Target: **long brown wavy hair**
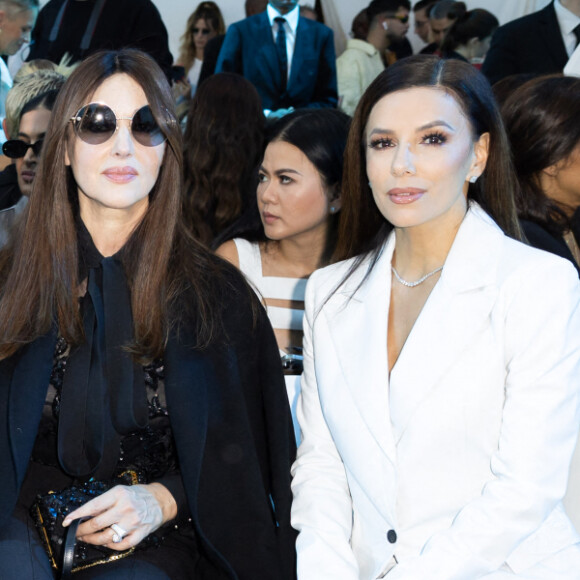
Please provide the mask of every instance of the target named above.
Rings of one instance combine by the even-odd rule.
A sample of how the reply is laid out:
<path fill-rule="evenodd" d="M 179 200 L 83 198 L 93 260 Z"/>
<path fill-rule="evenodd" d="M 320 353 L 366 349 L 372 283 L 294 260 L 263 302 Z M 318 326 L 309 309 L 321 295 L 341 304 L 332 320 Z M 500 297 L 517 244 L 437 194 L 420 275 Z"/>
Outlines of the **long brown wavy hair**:
<path fill-rule="evenodd" d="M 516 239 L 522 239 L 514 198 L 517 186 L 508 139 L 488 81 L 473 66 L 458 60 L 448 60 L 429 55 L 417 55 L 400 60 L 380 74 L 365 92 L 355 112 L 346 147 L 342 202 L 342 216 L 334 260 L 341 260 L 360 255 L 355 267 L 361 262 L 364 255 L 372 254 L 371 268 L 393 227 L 384 217 L 375 204 L 366 173 L 365 129 L 371 112 L 376 103 L 388 94 L 416 87 L 434 87 L 450 93 L 460 105 L 471 126 L 475 140 L 486 131 L 490 133 L 489 154 L 485 170 L 475 184 L 469 184 L 468 198 L 476 201 L 491 215 L 506 234 Z"/>
<path fill-rule="evenodd" d="M 185 142 L 184 174 L 185 192 L 185 216 L 187 224 L 196 239 L 209 246 L 214 238 L 234 222 L 248 206 L 250 197 L 255 196 L 257 184 L 257 170 L 263 149 L 265 119 L 262 111 L 260 97 L 252 84 L 241 76 L 230 73 L 219 73 L 207 79 L 199 88 L 190 106 L 184 138 Z"/>
<path fill-rule="evenodd" d="M 200 3 L 194 11 L 189 17 L 186 25 L 186 29 L 180 40 L 181 42 L 178 62 L 185 68 L 186 72 L 191 68 L 196 57 L 196 49 L 193 31 L 196 23 L 201 19 L 205 20 L 207 24 L 211 26 L 217 35 L 225 35 L 225 26 L 222 14 L 217 4 L 211 1 L 205 1 Z"/>
<path fill-rule="evenodd" d="M 127 74 L 143 88 L 155 117 L 167 140 L 163 161 L 157 181 L 149 195 L 149 204 L 145 215 L 125 245 L 123 261 L 131 293 L 134 325 L 134 344 L 128 345 L 138 360 L 149 360 L 163 353 L 169 330 L 186 314 L 187 306 L 197 328 L 199 347 L 207 344 L 214 337 L 220 309 L 212 282 L 225 267 L 189 236 L 181 221 L 182 146 L 180 129 L 174 112 L 172 94 L 163 72 L 150 57 L 139 51 L 126 49 L 121 51 L 96 53 L 82 62 L 60 91 L 45 138 L 34 190 L 22 221 L 11 244 L 0 253 L 0 358 L 5 358 L 57 325 L 60 334 L 71 344 L 78 344 L 84 339 L 78 305 L 79 284 L 77 239 L 78 191 L 71 169 L 65 165 L 65 152 L 75 136 L 69 120 L 91 97 L 104 80 L 116 74 Z M 187 290 L 188 300 L 179 300 Z"/>

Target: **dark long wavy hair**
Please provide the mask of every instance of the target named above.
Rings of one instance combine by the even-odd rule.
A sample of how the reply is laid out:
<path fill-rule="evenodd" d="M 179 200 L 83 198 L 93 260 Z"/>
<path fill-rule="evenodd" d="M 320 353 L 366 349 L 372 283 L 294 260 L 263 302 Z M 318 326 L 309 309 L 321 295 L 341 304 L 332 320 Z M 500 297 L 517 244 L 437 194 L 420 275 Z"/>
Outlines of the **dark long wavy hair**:
<path fill-rule="evenodd" d="M 56 324 L 61 335 L 71 344 L 78 344 L 84 339 L 78 305 L 78 254 L 77 245 L 78 189 L 71 170 L 65 164 L 65 152 L 76 137 L 69 121 L 80 107 L 88 103 L 97 88 L 107 79 L 116 74 L 126 74 L 142 87 L 155 117 L 167 140 L 163 161 L 158 178 L 149 196 L 148 210 L 124 247 L 123 261 L 131 293 L 134 325 L 134 344 L 128 345 L 139 360 L 147 360 L 162 355 L 169 331 L 185 313 L 182 302 L 189 308 L 198 330 L 198 346 L 203 346 L 213 339 L 219 320 L 219 304 L 211 283 L 226 267 L 189 237 L 180 218 L 182 161 L 181 133 L 174 111 L 171 90 L 162 71 L 150 57 L 139 51 L 126 49 L 118 52 L 99 52 L 89 57 L 79 65 L 59 93 L 45 138 L 34 191 L 12 244 L 0 253 L 0 359 L 9 356 L 21 346 L 44 334 Z M 190 288 L 187 301 L 178 300 Z"/>
<path fill-rule="evenodd" d="M 468 198 L 476 201 L 491 215 L 506 234 L 517 239 L 522 239 L 513 196 L 517 185 L 507 138 L 489 83 L 474 67 L 462 61 L 441 59 L 430 55 L 416 55 L 396 62 L 377 77 L 365 92 L 355 112 L 346 149 L 342 201 L 342 217 L 334 260 L 341 260 L 358 256 L 353 271 L 367 254 L 371 254 L 371 269 L 376 261 L 382 247 L 393 227 L 384 217 L 375 204 L 366 173 L 366 159 L 365 130 L 371 111 L 378 101 L 389 94 L 417 87 L 431 87 L 447 92 L 452 95 L 461 107 L 471 126 L 474 140 L 487 131 L 490 135 L 489 154 L 485 170 L 476 183 L 469 184 Z"/>
<path fill-rule="evenodd" d="M 511 143 L 520 189 L 517 199 L 518 213 L 521 218 L 535 222 L 558 237 L 570 227 L 569 217 L 565 209 L 547 195 L 542 188 L 540 177 L 543 171 L 549 167 L 565 161 L 580 144 L 580 79 L 557 75 L 533 79 L 524 84 L 506 100 L 501 109 L 509 139 Z"/>
<path fill-rule="evenodd" d="M 280 141 L 288 143 L 299 149 L 317 169 L 324 185 L 328 190 L 341 194 L 343 178 L 343 159 L 350 120 L 349 116 L 337 110 L 329 109 L 301 109 L 283 117 L 267 129 L 265 147 L 270 143 Z M 214 242 L 214 248 L 233 238 L 243 238 L 253 242 L 268 242 L 259 213 L 255 190 L 251 204 L 246 212 Z M 319 266 L 327 265 L 330 261 L 336 245 L 341 212 L 328 215 L 329 225 L 324 249 Z"/>
<path fill-rule="evenodd" d="M 199 88 L 190 106 L 185 134 L 184 181 L 185 186 L 184 211 L 187 224 L 194 236 L 205 245 L 210 245 L 217 235 L 233 223 L 248 206 L 250 197 L 254 196 L 257 183 L 256 171 L 262 154 L 265 122 L 258 93 L 252 84 L 241 76 L 231 73 L 219 73 L 207 79 Z"/>

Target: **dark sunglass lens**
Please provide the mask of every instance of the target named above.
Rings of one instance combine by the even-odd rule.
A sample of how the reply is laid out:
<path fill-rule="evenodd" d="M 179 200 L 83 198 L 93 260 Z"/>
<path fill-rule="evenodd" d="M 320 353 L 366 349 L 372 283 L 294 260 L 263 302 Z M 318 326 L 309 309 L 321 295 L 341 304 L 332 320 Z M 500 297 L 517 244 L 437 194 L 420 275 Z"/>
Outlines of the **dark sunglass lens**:
<path fill-rule="evenodd" d="M 38 140 L 32 145 L 31 146 L 31 147 L 33 151 L 36 156 L 40 156 L 41 151 L 43 144 L 43 140 Z"/>
<path fill-rule="evenodd" d="M 151 147 L 159 145 L 165 141 L 165 136 L 158 125 L 149 106 L 147 105 L 138 110 L 134 115 L 131 126 L 132 133 L 135 139 L 142 145 Z"/>
<path fill-rule="evenodd" d="M 75 126 L 79 137 L 88 144 L 101 144 L 107 141 L 114 133 L 116 129 L 116 118 L 114 113 L 107 105 L 94 104 L 90 104 L 79 111 Z"/>
<path fill-rule="evenodd" d="M 403 24 L 407 23 L 409 19 L 409 17 L 410 16 L 406 15 L 402 17 L 401 16 L 400 20 Z"/>
<path fill-rule="evenodd" d="M 17 159 L 21 158 L 25 156 L 28 148 L 28 145 L 24 142 L 20 140 L 8 140 L 3 144 L 2 149 L 5 156 L 13 159 Z"/>

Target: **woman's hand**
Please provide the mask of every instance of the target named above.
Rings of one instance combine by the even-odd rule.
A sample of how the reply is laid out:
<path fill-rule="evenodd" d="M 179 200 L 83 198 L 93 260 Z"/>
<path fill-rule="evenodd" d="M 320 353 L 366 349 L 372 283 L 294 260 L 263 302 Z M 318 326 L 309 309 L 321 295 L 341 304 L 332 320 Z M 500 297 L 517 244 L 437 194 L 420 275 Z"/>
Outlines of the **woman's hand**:
<path fill-rule="evenodd" d="M 158 483 L 146 484 L 148 485 L 117 486 L 72 512 L 64 519 L 63 526 L 68 526 L 73 520 L 83 517 L 91 518 L 80 524 L 77 531 L 77 539 L 93 545 L 103 545 L 114 550 L 123 551 L 135 546 L 151 533 L 167 522 L 175 518 L 177 514 L 177 505 L 173 497 L 166 487 Z M 117 532 L 110 527 L 115 524 L 126 532 L 120 542 L 113 542 L 113 538 Z"/>

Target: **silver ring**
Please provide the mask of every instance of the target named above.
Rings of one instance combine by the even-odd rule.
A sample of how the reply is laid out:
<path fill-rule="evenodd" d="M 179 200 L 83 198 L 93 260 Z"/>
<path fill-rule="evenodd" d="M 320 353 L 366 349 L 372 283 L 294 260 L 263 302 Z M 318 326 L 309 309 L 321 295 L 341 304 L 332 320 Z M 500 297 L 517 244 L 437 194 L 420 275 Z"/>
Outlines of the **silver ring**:
<path fill-rule="evenodd" d="M 117 524 L 113 524 L 109 527 L 113 530 L 114 533 L 112 538 L 112 542 L 115 543 L 120 543 L 125 536 L 126 536 L 128 532 L 121 527 L 121 526 Z"/>

